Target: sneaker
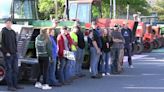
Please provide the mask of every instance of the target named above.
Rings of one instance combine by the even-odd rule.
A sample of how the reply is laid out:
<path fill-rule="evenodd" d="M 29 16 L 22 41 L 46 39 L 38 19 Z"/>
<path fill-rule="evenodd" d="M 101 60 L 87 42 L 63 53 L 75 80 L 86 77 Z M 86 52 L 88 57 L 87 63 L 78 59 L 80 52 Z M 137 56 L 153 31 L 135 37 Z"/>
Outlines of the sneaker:
<path fill-rule="evenodd" d="M 106 74 L 104 73 L 102 73 L 102 76 L 106 76 Z"/>
<path fill-rule="evenodd" d="M 42 88 L 42 84 L 40 82 L 36 82 L 35 87 L 38 88 Z"/>
<path fill-rule="evenodd" d="M 110 73 L 106 73 L 106 76 L 110 76 Z"/>
<path fill-rule="evenodd" d="M 43 90 L 49 90 L 53 88 L 48 85 L 49 84 L 44 84 L 42 87 Z"/>
<path fill-rule="evenodd" d="M 134 66 L 132 65 L 130 65 L 129 68 L 134 68 Z"/>

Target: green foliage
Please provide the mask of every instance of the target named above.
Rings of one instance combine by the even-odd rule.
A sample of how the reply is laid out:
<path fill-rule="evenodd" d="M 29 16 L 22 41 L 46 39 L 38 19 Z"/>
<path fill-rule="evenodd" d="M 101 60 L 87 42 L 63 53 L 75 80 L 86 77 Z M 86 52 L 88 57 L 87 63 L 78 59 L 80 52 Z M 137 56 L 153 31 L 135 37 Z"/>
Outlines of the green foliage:
<path fill-rule="evenodd" d="M 141 14 L 146 15 L 150 14 L 149 13 L 149 11 L 148 11 L 150 7 L 146 1 L 147 0 L 116 0 L 117 10 L 117 16 L 126 15 L 126 10 L 127 2 L 129 2 L 130 8 L 130 14 L 135 14 L 133 13 L 141 12 Z M 58 10 L 56 15 L 55 12 L 55 4 L 53 0 L 39 0 L 39 5 L 38 3 L 40 18 L 43 19 L 48 19 L 50 15 L 51 14 L 52 14 L 59 17 L 63 16 L 64 9 L 63 7 L 65 3 L 65 0 L 58 0 Z M 110 16 L 110 0 L 102 0 L 102 16 L 105 18 L 109 18 Z M 93 13 L 93 17 L 96 18 L 96 17 L 100 17 L 99 8 L 100 7 L 95 6 L 91 7 L 93 8 L 92 13 Z"/>
<path fill-rule="evenodd" d="M 154 11 L 158 13 L 159 17 L 159 20 L 164 21 L 164 1 L 162 0 L 158 0 L 156 4 L 152 7 L 152 11 L 154 12 Z"/>
<path fill-rule="evenodd" d="M 146 1 L 147 0 L 116 0 L 116 4 L 117 16 L 125 15 L 127 11 L 126 9 L 128 2 L 130 6 L 130 14 L 134 14 L 135 13 L 140 12 L 144 15 L 148 15 L 149 13 L 148 9 L 150 8 L 150 7 Z M 103 17 L 110 17 L 110 0 L 102 0 L 102 13 Z M 96 12 L 99 12 L 95 10 L 98 8 L 93 8 L 93 15 L 94 17 L 98 15 L 98 13 Z"/>
<path fill-rule="evenodd" d="M 38 3 L 39 13 L 40 17 L 39 15 L 40 19 L 49 19 L 50 15 L 58 16 L 62 16 L 64 3 L 65 0 L 59 0 L 57 1 L 58 5 L 58 10 L 56 15 L 55 12 L 55 0 L 39 0 Z"/>

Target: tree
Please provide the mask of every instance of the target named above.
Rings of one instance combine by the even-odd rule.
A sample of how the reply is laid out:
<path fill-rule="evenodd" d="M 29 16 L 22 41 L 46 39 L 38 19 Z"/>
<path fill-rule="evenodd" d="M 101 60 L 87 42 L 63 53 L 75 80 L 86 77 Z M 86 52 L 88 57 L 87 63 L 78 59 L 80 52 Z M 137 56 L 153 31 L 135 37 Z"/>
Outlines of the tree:
<path fill-rule="evenodd" d="M 56 15 L 55 12 L 55 0 L 40 0 L 38 1 L 39 15 L 40 15 L 39 18 L 42 19 L 49 19 L 50 15 L 57 16 L 62 16 L 63 10 L 64 10 L 63 7 L 65 3 L 63 2 L 66 0 L 57 0 L 58 6 L 58 10 Z"/>
<path fill-rule="evenodd" d="M 149 13 L 148 9 L 150 8 L 150 7 L 146 0 L 116 0 L 116 6 L 117 12 L 117 16 L 126 15 L 126 8 L 128 3 L 130 6 L 130 14 L 134 14 L 135 13 L 140 12 L 144 15 L 148 15 Z M 110 12 L 109 14 L 110 10 L 110 0 L 102 0 L 102 13 L 103 17 L 107 17 L 109 18 L 110 14 L 109 16 Z M 98 15 L 96 9 L 98 8 L 94 8 L 94 14 L 92 15 L 96 16 Z"/>
<path fill-rule="evenodd" d="M 158 0 L 154 6 L 152 8 L 152 12 L 157 12 L 159 16 L 159 20 L 164 21 L 164 1 L 162 0 Z"/>

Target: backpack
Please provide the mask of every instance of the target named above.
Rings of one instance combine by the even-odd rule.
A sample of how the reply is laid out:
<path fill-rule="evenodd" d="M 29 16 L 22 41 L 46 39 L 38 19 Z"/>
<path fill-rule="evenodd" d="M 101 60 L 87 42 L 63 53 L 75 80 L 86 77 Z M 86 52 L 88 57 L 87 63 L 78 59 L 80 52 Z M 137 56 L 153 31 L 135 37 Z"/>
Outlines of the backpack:
<path fill-rule="evenodd" d="M 39 54 L 47 54 L 46 42 L 45 42 L 43 38 L 40 37 L 42 36 L 38 36 L 36 39 L 36 45 L 35 43 L 36 47 L 37 54 L 41 55 Z"/>

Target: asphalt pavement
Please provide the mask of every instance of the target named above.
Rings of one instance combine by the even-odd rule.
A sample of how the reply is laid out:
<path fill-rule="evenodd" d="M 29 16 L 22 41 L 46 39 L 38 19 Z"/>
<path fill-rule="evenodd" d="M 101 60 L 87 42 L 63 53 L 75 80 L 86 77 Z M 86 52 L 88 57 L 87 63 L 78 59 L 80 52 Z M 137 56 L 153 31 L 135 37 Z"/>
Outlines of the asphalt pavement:
<path fill-rule="evenodd" d="M 51 90 L 45 91 L 48 92 L 164 92 L 164 51 L 162 51 L 163 49 L 158 49 L 160 50 L 156 50 L 151 53 L 144 53 L 140 55 L 135 55 L 134 54 L 133 59 L 134 69 L 128 68 L 127 59 L 125 56 L 124 71 L 122 74 L 118 75 L 114 75 L 106 76 L 101 79 L 91 79 L 88 70 L 84 70 L 84 71 L 87 76 L 83 78 L 75 80 L 72 85 L 67 85 L 60 87 L 55 87 Z M 16 91 L 19 92 L 46 92 L 40 89 L 34 88 L 34 84 L 21 84 L 25 87 L 24 88 L 23 90 Z M 6 90 L 7 86 L 0 86 L 0 92 L 9 92 L 7 91 Z"/>

